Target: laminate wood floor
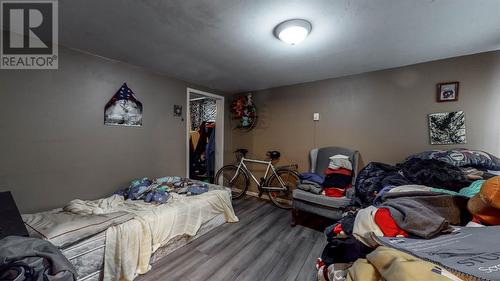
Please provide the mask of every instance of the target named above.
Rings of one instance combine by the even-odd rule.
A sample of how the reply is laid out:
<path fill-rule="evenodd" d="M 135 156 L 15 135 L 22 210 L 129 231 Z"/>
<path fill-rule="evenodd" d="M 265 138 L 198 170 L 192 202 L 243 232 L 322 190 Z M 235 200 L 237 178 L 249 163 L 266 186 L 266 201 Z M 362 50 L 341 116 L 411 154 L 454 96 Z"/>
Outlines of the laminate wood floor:
<path fill-rule="evenodd" d="M 137 279 L 143 281 L 161 280 L 170 281 L 283 281 L 291 280 L 300 281 L 311 281 L 316 280 L 315 262 L 326 244 L 326 240 L 321 230 L 327 222 L 314 222 L 314 219 L 305 219 L 304 223 L 308 226 L 300 225 L 290 227 L 291 216 L 290 211 L 277 208 L 268 201 L 246 196 L 248 197 L 233 201 L 234 209 L 241 222 L 226 224 L 211 231 L 163 258 L 154 264 L 152 270 Z"/>

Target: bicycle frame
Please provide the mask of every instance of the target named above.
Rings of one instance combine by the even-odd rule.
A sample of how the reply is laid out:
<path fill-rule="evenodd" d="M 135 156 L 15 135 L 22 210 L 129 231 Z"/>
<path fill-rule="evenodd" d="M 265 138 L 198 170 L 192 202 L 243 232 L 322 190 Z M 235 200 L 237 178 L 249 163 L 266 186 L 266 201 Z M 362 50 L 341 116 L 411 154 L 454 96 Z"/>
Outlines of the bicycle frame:
<path fill-rule="evenodd" d="M 237 171 L 233 177 L 230 181 L 231 182 L 236 179 L 240 172 L 241 171 L 245 173 L 251 177 L 251 178 L 256 184 L 259 190 L 263 189 L 271 191 L 279 191 L 286 190 L 286 186 L 281 177 L 277 174 L 275 169 L 271 161 L 266 161 L 250 159 L 242 157 L 238 166 Z M 261 184 L 251 171 L 248 168 L 244 162 L 260 164 L 267 166 L 266 171 L 264 175 L 264 179 L 268 180 L 268 175 L 271 171 L 277 178 L 280 183 L 281 187 L 266 187 L 262 186 L 264 183 Z"/>

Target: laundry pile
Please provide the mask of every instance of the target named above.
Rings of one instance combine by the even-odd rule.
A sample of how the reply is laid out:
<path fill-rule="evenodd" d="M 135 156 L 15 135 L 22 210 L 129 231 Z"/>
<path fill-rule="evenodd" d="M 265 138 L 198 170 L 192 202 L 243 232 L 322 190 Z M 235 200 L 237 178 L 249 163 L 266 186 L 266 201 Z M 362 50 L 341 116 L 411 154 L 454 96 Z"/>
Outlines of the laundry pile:
<path fill-rule="evenodd" d="M 324 176 L 321 176 L 314 173 L 303 173 L 299 175 L 299 180 L 297 188 L 316 194 L 321 194 L 330 197 L 344 197 L 346 194 L 346 190 L 352 187 L 352 179 L 353 177 L 352 164 L 348 156 L 338 154 L 330 157 L 330 162 L 328 167 L 324 172 Z"/>
<path fill-rule="evenodd" d="M 318 273 L 318 280 L 348 280 L 352 281 L 379 280 L 462 280 L 453 274 L 463 272 L 455 268 L 441 268 L 432 263 L 433 258 L 424 260 L 392 248 L 390 243 L 385 243 L 391 248 L 383 247 L 378 237 L 395 237 L 395 242 L 408 237 L 422 241 L 455 233 L 459 227 L 495 226 L 500 224 L 500 176 L 496 176 L 494 171 L 500 170 L 500 159 L 488 153 L 468 150 L 452 150 L 446 151 L 420 153 L 409 157 L 404 162 L 394 166 L 382 163 L 371 162 L 359 172 L 356 182 L 353 202 L 354 210 L 344 213 L 342 219 L 324 230 L 328 243 L 317 263 Z M 417 252 L 432 248 L 432 244 L 420 247 Z M 493 266 L 498 264 L 498 258 L 489 262 Z M 490 280 L 500 280 L 500 272 L 496 276 Z M 466 280 L 480 280 L 473 277 Z M 423 245 L 421 241 L 414 245 Z M 467 247 L 474 248 L 474 244 Z"/>
<path fill-rule="evenodd" d="M 299 180 L 297 184 L 297 188 L 316 194 L 321 194 L 323 191 L 323 186 L 322 186 L 324 179 L 324 177 L 316 174 L 314 173 L 303 173 L 299 174 Z"/>
<path fill-rule="evenodd" d="M 12 235 L 2 239 L 0 245 L 0 280 L 9 281 L 73 281 L 77 280 L 77 273 L 75 268 L 61 252 L 59 249 L 48 241 L 37 238 L 17 236 Z"/>
<path fill-rule="evenodd" d="M 167 202 L 171 197 L 170 193 L 185 194 L 189 196 L 202 194 L 208 191 L 208 185 L 204 183 L 196 181 L 191 181 L 190 179 L 173 176 L 169 176 L 165 177 L 162 177 L 152 180 L 148 178 L 144 178 L 132 180 L 129 187 L 118 190 L 115 194 L 123 196 L 125 199 L 136 200 L 142 200 L 148 203 L 163 204 Z"/>

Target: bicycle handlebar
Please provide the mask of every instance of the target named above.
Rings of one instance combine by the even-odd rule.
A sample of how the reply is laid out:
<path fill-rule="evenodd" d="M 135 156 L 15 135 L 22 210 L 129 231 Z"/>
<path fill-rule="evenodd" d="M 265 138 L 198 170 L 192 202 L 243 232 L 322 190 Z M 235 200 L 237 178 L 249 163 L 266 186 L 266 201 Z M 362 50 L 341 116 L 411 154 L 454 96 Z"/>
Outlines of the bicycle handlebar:
<path fill-rule="evenodd" d="M 266 156 L 267 156 L 272 160 L 276 160 L 280 158 L 281 157 L 281 153 L 278 151 L 274 150 L 266 152 Z M 246 149 L 238 149 L 233 152 L 236 154 L 241 154 L 242 157 L 246 157 L 248 150 Z"/>

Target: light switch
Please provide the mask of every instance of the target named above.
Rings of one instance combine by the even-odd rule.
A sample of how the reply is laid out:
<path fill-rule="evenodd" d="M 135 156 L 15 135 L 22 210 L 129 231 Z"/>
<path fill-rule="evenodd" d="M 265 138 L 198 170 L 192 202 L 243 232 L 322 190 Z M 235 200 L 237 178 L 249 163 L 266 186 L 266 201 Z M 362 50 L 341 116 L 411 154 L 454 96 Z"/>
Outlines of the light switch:
<path fill-rule="evenodd" d="M 319 121 L 320 119 L 320 114 L 318 113 L 313 113 L 313 121 Z"/>

